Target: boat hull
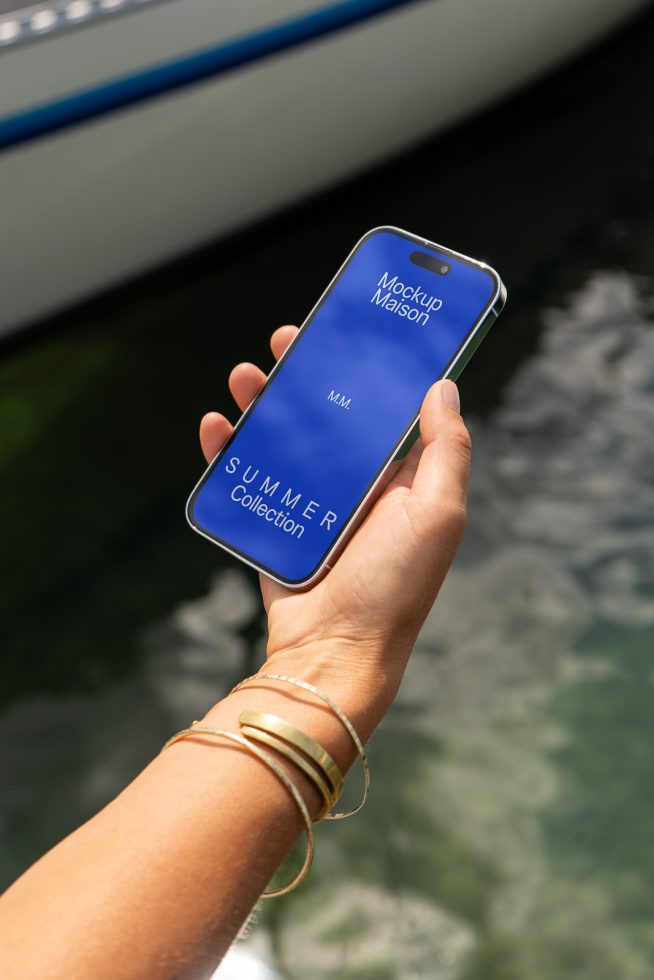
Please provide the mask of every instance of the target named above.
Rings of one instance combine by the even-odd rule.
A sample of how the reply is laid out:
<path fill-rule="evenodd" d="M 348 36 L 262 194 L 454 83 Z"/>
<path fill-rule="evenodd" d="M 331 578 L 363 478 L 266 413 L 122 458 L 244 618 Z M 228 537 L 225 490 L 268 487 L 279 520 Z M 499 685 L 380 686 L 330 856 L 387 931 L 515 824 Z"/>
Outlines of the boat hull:
<path fill-rule="evenodd" d="M 0 154 L 2 303 L 0 307 L 0 332 L 5 334 L 256 220 L 374 164 L 478 111 L 567 59 L 646 4 L 641 0 L 552 0 L 546 5 L 540 0 L 443 0 L 414 4 L 181 90 L 26 143 Z M 47 77 L 49 45 L 90 43 L 91 25 L 87 43 L 81 31 L 13 50 L 8 59 L 41 57 Z M 131 16 L 112 23 L 112 30 L 134 30 Z M 66 92 L 60 80 L 48 89 Z M 6 66 L 0 61 L 0 92 Z"/>

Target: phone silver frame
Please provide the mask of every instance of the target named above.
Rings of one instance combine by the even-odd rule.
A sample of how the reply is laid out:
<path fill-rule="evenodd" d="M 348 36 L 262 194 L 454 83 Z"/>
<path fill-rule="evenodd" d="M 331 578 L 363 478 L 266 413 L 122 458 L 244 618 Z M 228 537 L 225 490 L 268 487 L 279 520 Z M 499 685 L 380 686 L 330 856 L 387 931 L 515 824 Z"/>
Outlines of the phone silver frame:
<path fill-rule="evenodd" d="M 484 338 L 506 303 L 507 290 L 495 269 L 486 264 L 392 225 L 383 225 L 372 228 L 359 239 L 338 269 L 301 325 L 297 335 L 271 370 L 260 390 L 235 424 L 230 441 L 253 410 L 277 372 L 291 353 L 316 312 L 356 252 L 368 238 L 381 232 L 397 233 L 414 242 L 465 262 L 489 273 L 496 285 L 495 292 L 445 372 L 437 379 L 457 379 Z M 330 567 L 329 563 L 353 527 L 391 465 L 417 439 L 420 417 L 419 412 L 410 422 L 366 493 L 350 516 L 316 570 L 305 579 L 291 582 L 275 575 L 267 568 L 204 531 L 193 522 L 190 510 L 195 495 L 214 469 L 218 459 L 225 450 L 224 445 L 209 464 L 193 488 L 186 503 L 185 512 L 187 522 L 195 532 L 265 576 L 288 589 L 300 591 L 314 585 Z"/>

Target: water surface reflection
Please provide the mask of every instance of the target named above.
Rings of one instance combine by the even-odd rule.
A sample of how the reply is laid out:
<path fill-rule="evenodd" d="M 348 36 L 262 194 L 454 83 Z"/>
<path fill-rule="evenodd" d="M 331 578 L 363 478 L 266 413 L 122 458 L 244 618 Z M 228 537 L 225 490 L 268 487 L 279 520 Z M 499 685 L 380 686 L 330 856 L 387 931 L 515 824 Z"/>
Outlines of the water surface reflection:
<path fill-rule="evenodd" d="M 475 451 L 469 527 L 460 558 L 423 632 L 395 710 L 373 744 L 374 798 L 362 820 L 320 840 L 317 872 L 302 897 L 287 903 L 270 923 L 288 977 L 589 977 L 645 978 L 651 966 L 652 794 L 647 747 L 654 732 L 651 709 L 654 590 L 654 333 L 651 328 L 651 286 L 621 273 L 597 271 L 564 309 L 547 311 L 539 350 L 524 364 L 506 390 L 499 408 L 489 418 L 472 423 Z"/>

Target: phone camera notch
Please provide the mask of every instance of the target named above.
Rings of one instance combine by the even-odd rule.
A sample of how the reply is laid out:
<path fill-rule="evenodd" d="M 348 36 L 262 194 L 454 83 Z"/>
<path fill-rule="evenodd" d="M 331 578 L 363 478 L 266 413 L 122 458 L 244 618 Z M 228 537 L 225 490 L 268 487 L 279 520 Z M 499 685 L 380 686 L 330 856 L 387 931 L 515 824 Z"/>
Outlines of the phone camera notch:
<path fill-rule="evenodd" d="M 451 270 L 451 264 L 435 255 L 419 251 L 414 251 L 410 256 L 410 262 L 435 274 L 443 276 L 447 275 Z"/>

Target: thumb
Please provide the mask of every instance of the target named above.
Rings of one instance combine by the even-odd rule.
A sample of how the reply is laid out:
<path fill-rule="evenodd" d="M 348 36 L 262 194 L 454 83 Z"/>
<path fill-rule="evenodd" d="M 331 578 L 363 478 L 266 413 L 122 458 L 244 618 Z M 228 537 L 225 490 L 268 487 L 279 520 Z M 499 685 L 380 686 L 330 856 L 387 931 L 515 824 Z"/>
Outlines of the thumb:
<path fill-rule="evenodd" d="M 467 493 L 471 454 L 470 436 L 460 414 L 458 389 L 452 380 L 444 380 L 432 385 L 423 402 L 420 420 L 421 437 L 424 447 L 407 501 L 411 509 L 412 522 L 424 533 L 434 535 L 443 543 L 450 541 L 455 551 L 465 527 Z"/>

